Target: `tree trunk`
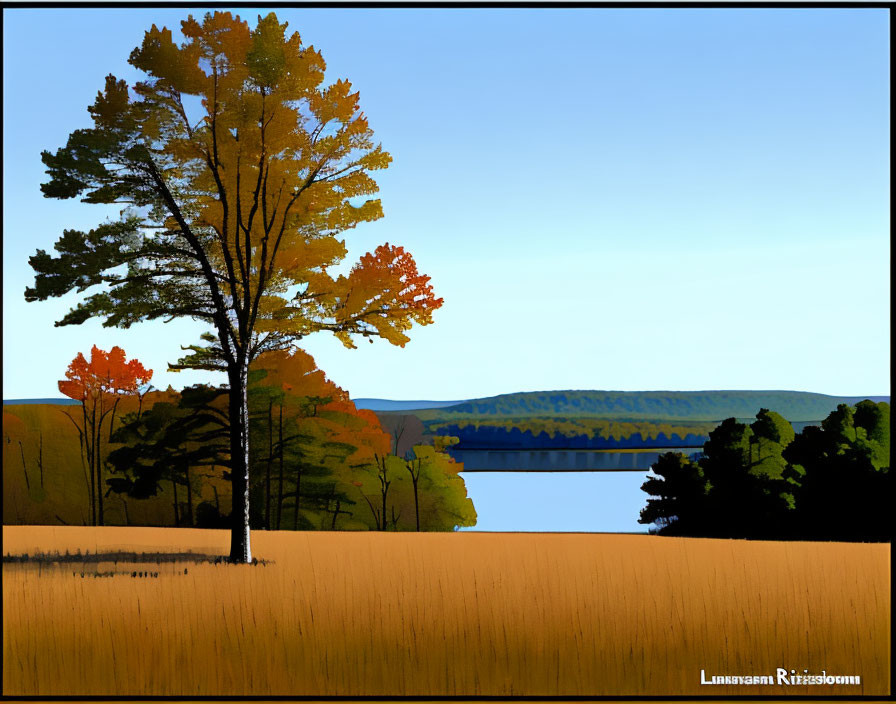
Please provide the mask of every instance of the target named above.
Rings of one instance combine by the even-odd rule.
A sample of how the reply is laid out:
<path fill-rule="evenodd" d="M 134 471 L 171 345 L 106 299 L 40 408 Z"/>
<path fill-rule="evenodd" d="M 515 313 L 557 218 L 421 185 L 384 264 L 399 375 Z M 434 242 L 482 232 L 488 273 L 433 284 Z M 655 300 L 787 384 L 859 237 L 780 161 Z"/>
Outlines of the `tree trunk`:
<path fill-rule="evenodd" d="M 190 527 L 195 527 L 193 512 L 192 490 L 189 471 L 189 466 L 185 466 L 185 473 L 187 497 L 187 513 Z"/>
<path fill-rule="evenodd" d="M 179 527 L 179 512 L 178 505 L 177 488 L 177 484 L 176 479 L 172 478 L 173 496 L 173 505 L 174 513 L 175 527 Z"/>
<path fill-rule="evenodd" d="M 379 476 L 381 487 L 382 504 L 381 523 L 380 531 L 387 531 L 387 495 L 391 482 L 388 478 L 387 460 L 386 456 L 380 458 L 380 456 L 375 454 L 375 460 L 379 469 Z"/>
<path fill-rule="evenodd" d="M 367 495 L 361 493 L 362 497 L 364 498 L 368 505 L 374 518 L 376 530 L 382 530 L 380 522 L 380 518 L 377 510 L 373 504 L 370 500 Z"/>
<path fill-rule="evenodd" d="M 99 432 L 96 426 L 96 407 L 97 401 L 94 399 L 91 416 L 91 423 L 92 463 L 93 489 L 96 505 L 96 512 L 94 518 L 94 526 L 102 525 L 102 513 L 101 490 L 99 483 Z"/>
<path fill-rule="evenodd" d="M 86 488 L 89 496 L 90 493 L 90 482 L 87 469 L 85 443 L 85 435 L 83 431 L 69 414 L 63 413 L 71 419 L 77 430 L 79 435 L 79 447 L 80 451 L 79 456 L 81 460 L 82 469 L 84 473 Z M 89 497 L 91 503 L 92 505 L 92 497 Z M 85 518 L 84 525 L 87 525 Z"/>
<path fill-rule="evenodd" d="M 273 418 L 272 414 L 273 400 L 269 400 L 268 417 L 269 441 L 269 448 L 266 466 L 266 498 L 265 521 L 265 526 L 266 530 L 271 530 L 271 475 L 273 456 Z"/>
<path fill-rule="evenodd" d="M 297 475 L 295 498 L 296 505 L 294 519 L 294 531 L 298 531 L 299 521 L 300 502 L 301 486 L 301 478 L 302 474 L 300 464 Z"/>
<path fill-rule="evenodd" d="M 383 531 L 387 530 L 387 523 L 386 519 L 387 513 L 386 514 L 387 499 L 388 485 L 385 486 L 382 492 L 382 511 L 381 530 Z"/>
<path fill-rule="evenodd" d="M 418 459 L 413 460 L 406 460 L 406 468 L 412 480 L 413 486 L 415 506 L 415 510 L 416 532 L 420 531 L 419 501 L 418 498 L 418 483 L 422 466 L 422 460 Z M 414 464 L 416 461 L 417 465 L 416 473 L 414 470 Z"/>
<path fill-rule="evenodd" d="M 20 447 L 20 451 L 27 489 L 30 493 L 30 483 L 24 454 L 23 445 L 21 441 L 17 441 Z"/>
<path fill-rule="evenodd" d="M 104 485 L 103 472 L 104 474 L 104 464 L 101 457 L 98 452 L 99 491 L 100 495 L 100 500 L 99 504 L 100 510 L 100 525 L 104 525 L 103 493 Z M 114 430 L 114 422 L 118 405 L 120 401 L 120 397 L 116 396 L 112 407 L 111 412 L 108 441 L 110 447 L 112 443 L 112 437 Z M 98 429 L 97 438 L 97 446 L 100 447 L 100 435 Z M 102 424 L 105 414 L 104 412 L 100 419 L 100 427 Z"/>
<path fill-rule="evenodd" d="M 235 366 L 228 371 L 230 386 L 229 412 L 230 420 L 231 471 L 233 504 L 232 513 L 230 561 L 234 563 L 251 563 L 249 512 L 249 420 L 247 390 L 248 382 L 248 359 L 240 357 Z"/>
<path fill-rule="evenodd" d="M 283 444 L 283 427 L 282 423 L 283 407 L 281 402 L 279 409 L 279 468 L 278 489 L 277 512 L 277 521 L 276 526 L 279 531 L 281 528 L 282 507 L 284 498 L 284 467 Z"/>
<path fill-rule="evenodd" d="M 82 400 L 82 407 L 84 431 L 84 439 L 86 451 L 89 480 L 90 508 L 91 514 L 91 525 L 96 526 L 96 500 L 95 479 L 93 457 L 93 426 L 88 421 L 88 416 L 86 406 L 86 400 Z"/>
<path fill-rule="evenodd" d="M 393 454 L 398 457 L 400 440 L 404 432 L 405 426 L 405 417 L 402 416 L 397 419 L 395 428 L 393 432 L 393 437 L 394 443 Z"/>
<path fill-rule="evenodd" d="M 89 508 L 92 519 L 91 525 L 95 525 L 95 512 L 94 495 L 92 481 L 93 476 L 92 471 L 92 462 L 90 454 L 90 449 L 87 431 L 88 427 L 86 406 L 86 402 L 83 398 L 81 403 L 82 413 L 82 426 L 78 429 L 82 452 L 82 461 L 85 471 L 85 478 L 89 500 Z M 76 428 L 78 427 L 75 421 Z"/>
<path fill-rule="evenodd" d="M 104 522 L 103 469 L 103 464 L 101 450 L 101 427 L 98 427 L 96 433 L 95 457 L 97 481 L 98 520 L 98 525 L 103 526 Z"/>
<path fill-rule="evenodd" d="M 112 444 L 112 436 L 114 432 L 114 422 L 118 405 L 121 397 L 116 396 L 111 413 L 110 421 L 109 434 L 109 443 Z"/>
<path fill-rule="evenodd" d="M 415 506 L 416 531 L 420 533 L 420 518 L 419 513 L 418 490 L 418 478 L 413 478 L 413 483 Z"/>

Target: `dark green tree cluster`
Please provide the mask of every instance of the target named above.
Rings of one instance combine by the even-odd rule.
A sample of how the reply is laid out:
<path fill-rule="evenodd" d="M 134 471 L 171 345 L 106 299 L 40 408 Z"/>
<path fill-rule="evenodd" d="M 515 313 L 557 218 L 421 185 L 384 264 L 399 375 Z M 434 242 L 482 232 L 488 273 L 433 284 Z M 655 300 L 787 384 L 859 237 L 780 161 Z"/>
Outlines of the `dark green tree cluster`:
<path fill-rule="evenodd" d="M 205 478 L 230 479 L 229 432 L 226 389 L 202 385 L 185 388 L 180 394 L 169 390 L 167 400 L 154 403 L 149 408 L 126 415 L 112 439 L 122 445 L 109 454 L 108 461 L 113 473 L 107 481 L 107 492 L 136 499 L 146 499 L 160 493 L 165 482 L 171 484 L 173 500 L 173 526 L 224 527 L 219 494 L 215 486 L 215 503 L 194 501 L 202 495 L 201 487 Z"/>
<path fill-rule="evenodd" d="M 692 460 L 679 453 L 662 454 L 642 488 L 650 496 L 638 522 L 655 525 L 662 535 L 770 539 L 887 540 L 891 534 L 887 511 L 892 499 L 892 477 L 889 471 L 889 404 L 865 400 L 852 407 L 842 404 L 818 426 L 807 426 L 797 435 L 784 417 L 763 408 L 750 426 L 729 418 L 712 431 L 700 459 Z"/>
<path fill-rule="evenodd" d="M 783 455 L 788 463 L 786 476 L 794 485 L 794 497 L 800 518 L 791 525 L 791 533 L 795 538 L 842 540 L 889 540 L 892 535 L 893 478 L 890 472 L 890 408 L 888 404 L 862 401 L 853 408 L 843 404 L 825 419 L 820 427 L 811 426 L 804 429 L 786 449 Z"/>

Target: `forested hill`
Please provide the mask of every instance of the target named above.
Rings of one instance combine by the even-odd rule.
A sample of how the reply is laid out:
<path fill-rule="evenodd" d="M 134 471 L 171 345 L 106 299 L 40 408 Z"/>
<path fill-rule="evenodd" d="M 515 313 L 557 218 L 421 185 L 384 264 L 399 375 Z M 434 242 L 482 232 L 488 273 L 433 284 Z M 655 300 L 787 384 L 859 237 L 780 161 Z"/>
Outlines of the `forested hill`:
<path fill-rule="evenodd" d="M 762 407 L 775 411 L 792 422 L 813 421 L 823 419 L 840 404 L 852 405 L 865 398 L 877 401 L 889 402 L 890 396 L 865 396 L 843 397 L 804 392 L 786 391 L 721 391 L 655 391 L 633 392 L 609 391 L 561 391 L 514 393 L 470 401 L 424 412 L 447 420 L 452 417 L 530 417 L 534 416 L 569 417 L 586 416 L 599 418 L 669 420 L 721 420 L 729 417 L 752 418 Z"/>

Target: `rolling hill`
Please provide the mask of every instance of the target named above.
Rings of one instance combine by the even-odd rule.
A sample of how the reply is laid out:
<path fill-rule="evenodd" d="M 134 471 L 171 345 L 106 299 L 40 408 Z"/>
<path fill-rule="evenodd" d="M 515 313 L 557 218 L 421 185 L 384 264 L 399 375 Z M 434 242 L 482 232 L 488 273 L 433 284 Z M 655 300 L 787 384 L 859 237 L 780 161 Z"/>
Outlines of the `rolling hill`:
<path fill-rule="evenodd" d="M 890 396 L 875 395 L 861 396 L 833 396 L 809 392 L 733 390 L 703 391 L 635 391 L 563 390 L 559 391 L 521 392 L 461 401 L 401 400 L 374 398 L 353 398 L 356 407 L 384 413 L 399 413 L 411 411 L 423 420 L 451 420 L 500 416 L 509 417 L 550 417 L 579 418 L 584 417 L 621 420 L 668 420 L 719 421 L 727 417 L 752 418 L 762 408 L 774 410 L 792 422 L 817 421 L 825 417 L 841 403 L 852 405 L 865 398 L 889 403 Z M 66 398 L 4 399 L 4 405 L 36 404 L 73 404 L 78 403 Z"/>
<path fill-rule="evenodd" d="M 824 418 L 840 404 L 852 405 L 865 398 L 889 403 L 890 396 L 832 396 L 808 392 L 733 390 L 705 391 L 575 391 L 571 390 L 515 393 L 468 401 L 450 406 L 417 410 L 415 414 L 423 420 L 439 420 L 446 421 L 477 418 L 512 417 L 596 418 L 620 420 L 664 420 L 719 421 L 728 417 L 751 418 L 762 408 L 774 410 L 792 422 L 817 421 Z"/>

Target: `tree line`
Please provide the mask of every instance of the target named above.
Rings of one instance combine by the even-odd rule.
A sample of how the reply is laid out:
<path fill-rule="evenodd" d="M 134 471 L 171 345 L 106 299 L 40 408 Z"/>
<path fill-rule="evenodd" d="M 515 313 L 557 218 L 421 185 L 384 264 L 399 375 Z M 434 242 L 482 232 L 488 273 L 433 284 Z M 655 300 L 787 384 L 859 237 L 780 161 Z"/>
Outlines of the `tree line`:
<path fill-rule="evenodd" d="M 258 357 L 250 372 L 247 394 L 252 448 L 249 461 L 251 528 L 274 530 L 448 530 L 475 524 L 476 514 L 459 473 L 463 468 L 444 451 L 453 439 L 438 438 L 435 446 L 419 444 L 399 450 L 397 439 L 383 430 L 374 412 L 356 408 L 345 391 L 328 379 L 306 352 L 269 352 Z M 152 374 L 135 360 L 125 363 L 124 351 L 116 347 L 109 354 L 94 347 L 89 362 L 80 354 L 71 364 L 59 389 L 81 403 L 69 416 L 79 433 L 82 462 L 89 470 L 90 524 L 105 525 L 103 502 L 117 497 L 127 511 L 128 501 L 150 499 L 170 489 L 172 525 L 220 528 L 230 527 L 233 510 L 228 388 L 199 384 L 181 390 L 151 391 L 147 383 Z"/>
<path fill-rule="evenodd" d="M 888 540 L 892 533 L 889 517 L 894 485 L 890 471 L 890 408 L 888 403 L 864 400 L 853 406 L 841 404 L 822 421 L 820 426 L 806 426 L 798 434 L 780 414 L 762 408 L 751 425 L 729 418 L 712 431 L 700 457 L 693 460 L 679 453 L 664 453 L 651 468 L 653 475 L 641 487 L 650 497 L 640 516 L 640 524 L 655 524 L 659 533 L 667 535 L 739 538 L 837 540 Z"/>
<path fill-rule="evenodd" d="M 484 418 L 474 421 L 454 423 L 428 421 L 425 426 L 429 431 L 456 437 L 462 449 L 494 449 L 498 448 L 519 449 L 559 448 L 568 449 L 625 449 L 629 448 L 698 446 L 703 443 L 714 424 L 706 421 L 676 422 L 652 421 L 637 421 L 633 422 L 591 418 L 576 418 L 511 417 L 499 419 Z"/>

